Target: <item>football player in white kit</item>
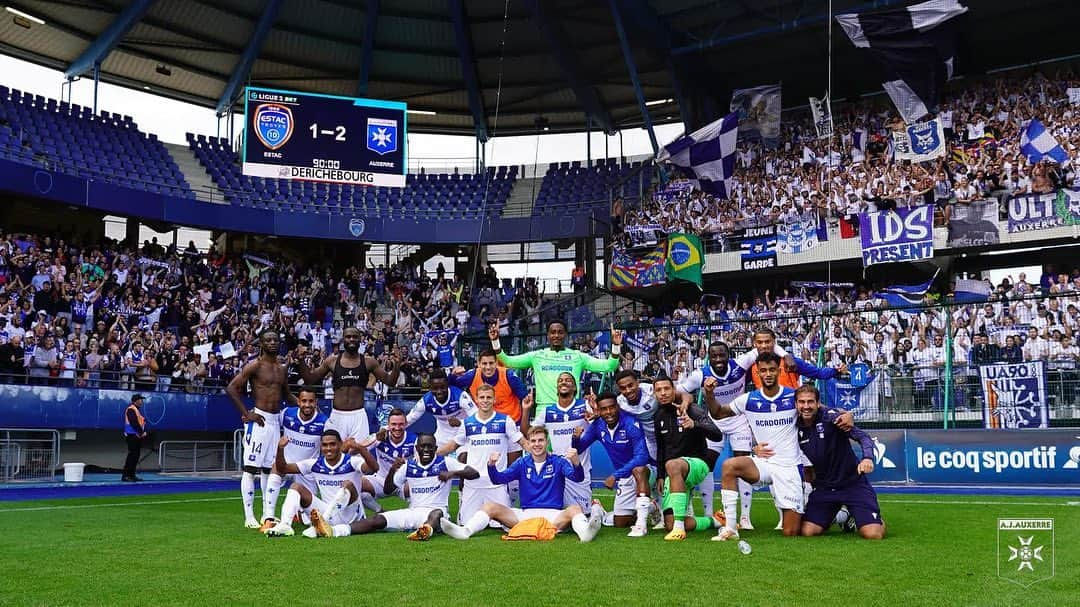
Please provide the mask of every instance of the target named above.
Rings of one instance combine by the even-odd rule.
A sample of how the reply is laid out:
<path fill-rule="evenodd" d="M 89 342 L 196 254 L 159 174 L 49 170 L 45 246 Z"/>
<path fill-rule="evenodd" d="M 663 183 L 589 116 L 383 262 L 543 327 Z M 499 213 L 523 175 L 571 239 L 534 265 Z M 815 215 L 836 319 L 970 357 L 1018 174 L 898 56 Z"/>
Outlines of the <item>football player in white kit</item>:
<path fill-rule="evenodd" d="M 468 392 L 449 385 L 446 373 L 441 369 L 435 369 L 430 376 L 430 391 L 426 393 L 407 414 L 407 422 L 410 426 L 421 418 L 426 411 L 431 413 L 436 421 L 435 439 L 440 447 L 455 437 L 463 420 L 477 410 Z"/>
<path fill-rule="evenodd" d="M 320 456 L 293 463 L 288 462 L 285 456 L 285 449 L 289 438 L 283 437 L 278 445 L 276 466 L 285 473 L 306 475 L 316 488 L 314 492 L 299 483 L 294 483 L 290 488 L 282 508 L 281 522 L 266 531 L 267 536 L 293 536 L 292 520 L 297 513 L 302 511 L 309 514 L 312 526 L 304 530 L 303 535 L 307 537 L 318 537 L 317 529 L 325 523 L 331 525 L 352 523 L 356 519 L 365 517 L 359 497 L 363 474 L 375 472 L 377 463 L 373 455 L 362 445 L 357 446 L 360 455 L 348 455 L 342 451 L 343 442 L 341 436 L 336 430 L 328 429 L 321 435 Z"/>
<path fill-rule="evenodd" d="M 531 425 L 547 429 L 550 442 L 550 448 L 553 453 L 565 453 L 571 448 L 575 429 L 587 427 L 593 416 L 592 408 L 585 398 L 577 399 L 577 382 L 571 373 L 564 372 L 557 375 L 556 386 L 557 402 L 541 409 L 536 418 L 531 421 Z M 578 482 L 567 479 L 565 483 L 564 506 L 577 505 L 587 513 L 590 509 L 592 499 L 591 484 L 591 466 L 588 450 L 579 454 L 579 460 L 585 475 L 585 480 Z M 523 434 L 530 426 L 530 415 L 534 400 L 527 397 L 522 404 L 522 416 L 521 427 Z"/>
<path fill-rule="evenodd" d="M 744 393 L 748 371 L 757 358 L 758 352 L 754 349 L 731 360 L 729 346 L 719 341 L 710 343 L 708 350 L 708 362 L 678 383 L 678 389 L 688 393 L 702 388 L 713 393 L 716 404 L 725 405 Z M 723 453 L 725 440 L 729 442 L 734 456 L 745 456 L 751 454 L 752 438 L 750 428 L 744 415 L 719 419 L 713 416 L 714 422 L 724 435 L 724 439 L 720 441 L 707 440 L 707 448 L 719 455 Z M 754 529 L 751 523 L 752 486 L 741 479 L 738 484 L 740 496 L 741 513 L 738 519 L 738 528 L 748 530 Z M 713 495 L 714 479 L 710 476 L 700 486 L 706 516 L 711 516 L 713 512 Z"/>
<path fill-rule="evenodd" d="M 760 445 L 768 445 L 775 455 L 766 459 L 755 456 L 740 456 L 727 459 L 722 465 L 721 495 L 725 520 L 714 541 L 725 541 L 739 536 L 736 526 L 737 480 L 742 479 L 757 486 L 772 485 L 775 504 L 782 512 L 783 533 L 786 537 L 799 535 L 803 505 L 802 475 L 799 465 L 802 459 L 796 424 L 795 391 L 779 384 L 780 357 L 770 352 L 758 354 L 757 369 L 762 388 L 740 396 L 727 405 L 717 404 L 713 391 L 706 391 L 705 399 L 713 416 L 722 419 L 734 416 L 746 416 L 756 442 Z"/>
<path fill-rule="evenodd" d="M 378 431 L 375 436 L 376 441 L 367 447 L 374 454 L 378 463 L 378 470 L 374 473 L 363 477 L 364 506 L 376 513 L 381 512 L 381 508 L 377 502 L 372 503 L 364 497 L 369 496 L 381 498 L 387 495 L 384 491 L 385 482 L 395 461 L 399 459 L 407 460 L 413 456 L 417 436 L 407 430 L 406 414 L 403 410 L 395 408 L 388 413 L 387 427 Z M 402 497 L 400 490 L 402 486 L 398 485 L 398 495 Z"/>
<path fill-rule="evenodd" d="M 421 434 L 415 441 L 415 456 L 407 460 L 399 457 L 394 461 L 385 481 L 385 493 L 393 494 L 407 482 L 409 486 L 408 508 L 389 511 L 377 514 L 371 518 L 357 520 L 348 525 L 341 523 L 331 526 L 322 522 L 317 530 L 320 536 L 333 536 L 338 537 L 368 533 L 379 530 L 396 531 L 413 531 L 406 538 L 415 541 L 425 541 L 440 529 L 439 520 L 450 513 L 448 503 L 453 478 L 469 480 L 476 479 L 481 475 L 475 469 L 460 463 L 455 458 L 436 455 L 436 441 L 432 434 Z"/>
<path fill-rule="evenodd" d="M 282 426 L 283 436 L 289 440 L 285 448 L 285 460 L 295 462 L 318 457 L 321 439 L 328 417 L 317 409 L 317 393 L 309 387 L 300 388 L 297 399 L 298 406 L 285 408 L 282 414 Z M 290 475 L 279 470 L 275 464 L 271 472 L 263 498 L 263 525 L 260 529 L 264 532 L 278 522 L 275 516 L 278 494 L 285 480 L 304 484 L 309 491 L 316 488 L 301 475 Z"/>
<path fill-rule="evenodd" d="M 480 474 L 478 478 L 465 482 L 460 494 L 458 517 L 462 521 L 467 520 L 487 502 L 493 502 L 510 507 L 510 498 L 506 485 L 493 483 L 487 475 L 487 462 L 492 454 L 497 454 L 499 464 L 505 466 L 517 459 L 526 444 L 525 438 L 514 421 L 506 415 L 495 411 L 495 390 L 487 384 L 477 387 L 477 412 L 466 419 L 458 429 L 457 436 L 439 447 L 437 454 L 443 456 L 462 448 L 464 452 L 459 452 L 458 459 L 474 466 Z M 530 394 L 525 400 L 531 400 Z"/>

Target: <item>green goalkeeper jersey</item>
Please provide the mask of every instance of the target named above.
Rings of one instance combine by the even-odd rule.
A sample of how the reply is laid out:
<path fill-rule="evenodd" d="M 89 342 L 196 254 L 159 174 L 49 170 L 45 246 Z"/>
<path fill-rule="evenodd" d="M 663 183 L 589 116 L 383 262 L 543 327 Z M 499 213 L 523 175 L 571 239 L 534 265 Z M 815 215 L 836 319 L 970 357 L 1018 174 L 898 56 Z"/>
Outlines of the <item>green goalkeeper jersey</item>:
<path fill-rule="evenodd" d="M 556 351 L 548 348 L 517 355 L 508 355 L 504 352 L 499 352 L 497 360 L 507 367 L 515 369 L 532 369 L 536 390 L 535 402 L 537 406 L 554 404 L 558 401 L 557 388 L 557 378 L 563 372 L 571 373 L 578 383 L 580 392 L 580 382 L 583 371 L 602 372 L 613 372 L 618 368 L 619 359 L 615 357 L 601 359 L 593 357 L 580 351 L 566 348 Z"/>

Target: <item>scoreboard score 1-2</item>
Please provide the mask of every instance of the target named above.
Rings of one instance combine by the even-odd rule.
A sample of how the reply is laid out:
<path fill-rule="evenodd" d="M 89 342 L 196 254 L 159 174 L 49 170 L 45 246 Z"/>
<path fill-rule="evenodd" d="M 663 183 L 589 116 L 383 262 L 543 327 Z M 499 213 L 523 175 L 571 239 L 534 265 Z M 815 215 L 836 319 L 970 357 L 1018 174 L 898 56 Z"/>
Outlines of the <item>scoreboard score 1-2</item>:
<path fill-rule="evenodd" d="M 245 123 L 242 170 L 244 175 L 373 186 L 405 187 L 407 167 L 407 107 L 405 103 L 248 87 L 245 96 Z"/>

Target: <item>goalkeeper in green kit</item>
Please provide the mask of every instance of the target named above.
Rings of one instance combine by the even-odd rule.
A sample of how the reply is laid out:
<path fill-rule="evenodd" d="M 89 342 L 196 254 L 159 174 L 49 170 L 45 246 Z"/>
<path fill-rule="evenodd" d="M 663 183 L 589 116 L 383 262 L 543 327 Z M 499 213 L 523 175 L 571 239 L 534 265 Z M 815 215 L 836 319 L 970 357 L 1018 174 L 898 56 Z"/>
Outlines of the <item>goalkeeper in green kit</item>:
<path fill-rule="evenodd" d="M 542 415 L 544 407 L 558 403 L 557 384 L 558 376 L 562 373 L 571 373 L 579 383 L 584 370 L 602 373 L 617 371 L 623 335 L 621 330 L 611 329 L 612 356 L 605 359 L 596 358 L 577 350 L 565 348 L 567 329 L 564 321 L 556 319 L 549 322 L 547 326 L 547 340 L 550 347 L 514 356 L 502 352 L 499 337 L 499 329 L 497 323 L 489 326 L 488 334 L 498 361 L 508 368 L 517 369 L 532 369 L 535 385 L 536 415 Z"/>

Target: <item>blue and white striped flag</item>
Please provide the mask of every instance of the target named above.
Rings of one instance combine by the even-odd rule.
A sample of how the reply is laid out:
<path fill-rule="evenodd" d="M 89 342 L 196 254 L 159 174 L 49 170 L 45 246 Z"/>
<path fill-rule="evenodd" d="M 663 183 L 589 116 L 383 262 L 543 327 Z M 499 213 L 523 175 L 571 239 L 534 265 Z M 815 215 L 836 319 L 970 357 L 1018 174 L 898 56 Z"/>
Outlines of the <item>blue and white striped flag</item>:
<path fill-rule="evenodd" d="M 886 301 L 890 308 L 904 308 L 923 304 L 926 295 L 939 272 L 939 269 L 927 280 L 921 283 L 912 285 L 895 285 L 886 287 L 877 293 L 878 297 Z"/>
<path fill-rule="evenodd" d="M 664 146 L 657 155 L 656 162 L 666 162 L 675 166 L 688 178 L 697 189 L 722 199 L 727 199 L 731 186 L 730 181 L 734 173 L 738 122 L 736 113 L 732 113 L 688 135 L 683 136 Z"/>
<path fill-rule="evenodd" d="M 1027 157 L 1029 162 L 1036 163 L 1041 161 L 1045 158 L 1049 158 L 1059 164 L 1064 163 L 1068 158 L 1067 153 L 1039 120 L 1032 118 L 1021 134 L 1021 153 Z"/>

